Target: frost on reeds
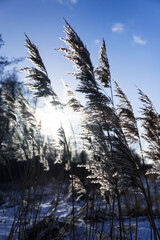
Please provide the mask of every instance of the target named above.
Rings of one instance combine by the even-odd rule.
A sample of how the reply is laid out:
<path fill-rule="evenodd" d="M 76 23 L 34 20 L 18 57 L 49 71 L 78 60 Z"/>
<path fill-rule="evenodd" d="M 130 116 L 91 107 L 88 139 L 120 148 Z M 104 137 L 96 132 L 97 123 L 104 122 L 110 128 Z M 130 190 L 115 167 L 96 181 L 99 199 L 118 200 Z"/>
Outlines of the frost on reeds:
<path fill-rule="evenodd" d="M 65 28 L 66 38 L 60 40 L 64 41 L 69 48 L 59 48 L 58 50 L 62 51 L 66 54 L 63 56 L 74 63 L 77 71 L 72 74 L 78 82 L 78 86 L 76 90 L 84 94 L 86 99 L 85 114 L 84 120 L 82 124 L 83 134 L 83 139 L 87 144 L 90 155 L 90 159 L 86 166 L 86 167 L 92 174 L 88 177 L 93 179 L 93 183 L 99 183 L 104 190 L 104 184 L 107 192 L 109 190 L 112 194 L 116 194 L 119 202 L 119 215 L 121 215 L 120 194 L 129 187 L 131 187 L 136 191 L 141 191 L 145 198 L 149 209 L 147 213 L 152 224 L 155 239 L 159 234 L 154 221 L 150 198 L 149 188 L 147 180 L 146 181 L 148 188 L 146 193 L 138 166 L 130 148 L 134 142 L 138 142 L 139 144 L 141 153 L 143 154 L 141 142 L 137 125 L 137 121 L 134 115 L 132 107 L 126 96 L 120 88 L 115 82 L 117 94 L 120 100 L 117 111 L 113 104 L 113 97 L 110 72 L 106 51 L 105 43 L 104 40 L 100 52 L 99 66 L 98 66 L 95 71 L 90 58 L 90 54 L 77 34 L 70 25 L 66 22 Z M 148 99 L 141 94 L 141 101 L 148 105 L 143 107 L 144 115 L 149 119 L 143 123 L 143 127 L 145 128 L 146 136 L 142 136 L 149 142 L 149 154 L 155 155 L 150 157 L 158 159 L 159 155 L 159 127 L 157 119 L 159 119 L 159 115 L 154 112 Z M 107 92 L 109 88 L 112 96 L 109 96 Z M 120 238 L 122 239 L 121 225 L 120 227 Z M 146 110 L 149 105 L 149 111 Z M 150 124 L 148 127 L 146 123 Z M 142 154 L 142 160 L 144 157 Z"/>
<path fill-rule="evenodd" d="M 34 97 L 49 97 L 54 106 L 69 106 L 76 112 L 80 113 L 82 117 L 81 130 L 81 139 L 89 157 L 86 163 L 80 166 L 88 169 L 88 180 L 100 188 L 101 194 L 106 199 L 109 207 L 111 218 L 111 238 L 112 240 L 115 205 L 115 200 L 117 198 L 119 222 L 119 235 L 121 240 L 125 236 L 124 229 L 121 198 L 129 188 L 135 193 L 135 200 L 137 192 L 142 194 L 146 202 L 147 208 L 146 215 L 151 225 L 155 239 L 159 238 L 159 233 L 154 218 L 151 200 L 149 184 L 146 176 L 144 184 L 139 166 L 136 161 L 136 157 L 131 148 L 135 143 L 139 144 L 142 160 L 144 165 L 144 150 L 142 149 L 141 138 L 143 138 L 148 144 L 148 149 L 145 154 L 148 158 L 156 162 L 160 159 L 160 143 L 159 139 L 160 133 L 160 124 L 159 126 L 160 115 L 157 113 L 148 97 L 139 89 L 140 99 L 143 105 L 141 109 L 143 117 L 140 118 L 144 131 L 141 137 L 138 129 L 137 119 L 134 114 L 131 104 L 125 94 L 115 81 L 116 92 L 119 102 L 117 106 L 114 105 L 110 69 L 106 51 L 106 45 L 104 39 L 100 50 L 99 65 L 94 69 L 90 58 L 90 54 L 80 38 L 71 26 L 66 22 L 65 28 L 66 38 L 61 39 L 68 47 L 57 48 L 63 52 L 63 56 L 75 64 L 76 72 L 72 73 L 73 77 L 78 81 L 77 89 L 75 90 L 85 95 L 86 103 L 83 107 L 80 102 L 68 85 L 64 84 L 68 96 L 68 100 L 66 104 L 61 104 L 56 94 L 52 88 L 48 74 L 37 48 L 26 35 L 26 46 L 29 52 L 28 59 L 32 61 L 36 67 L 22 69 L 29 74 L 26 78 L 30 80 L 29 86 L 34 90 Z M 72 224 L 73 230 L 73 240 L 75 235 L 74 197 L 75 192 L 77 192 L 78 197 L 86 193 L 86 189 L 82 187 L 81 181 L 73 172 L 73 164 L 72 149 L 65 133 L 63 126 L 61 126 L 58 131 L 59 143 L 59 157 L 56 162 L 62 163 L 63 167 L 71 171 L 71 182 L 69 190 L 69 197 L 72 192 L 73 216 L 73 220 Z M 130 224 L 130 232 L 131 230 L 131 222 L 129 218 Z M 112 203 L 112 209 L 110 205 L 110 200 Z M 136 229 L 138 225 L 136 221 Z"/>
<path fill-rule="evenodd" d="M 145 94 L 139 89 L 139 96 L 142 103 L 141 111 L 142 115 L 141 120 L 141 124 L 144 131 L 142 136 L 148 144 L 148 150 L 146 151 L 145 152 L 149 160 L 158 161 L 160 160 L 160 115 L 155 109 L 151 101 L 147 95 Z"/>
<path fill-rule="evenodd" d="M 135 163 L 131 156 L 129 148 L 121 126 L 120 121 L 117 115 L 110 96 L 104 92 L 103 87 L 107 89 L 111 87 L 110 83 L 111 79 L 108 60 L 107 57 L 105 43 L 104 40 L 100 52 L 100 62 L 95 71 L 90 58 L 90 54 L 77 34 L 66 21 L 65 32 L 67 37 L 63 40 L 70 48 L 58 48 L 62 51 L 67 54 L 63 56 L 74 62 L 77 70 L 73 75 L 79 82 L 78 83 L 77 91 L 84 93 L 86 98 L 85 117 L 82 125 L 83 131 L 83 138 L 89 141 L 89 146 L 91 154 L 91 160 L 87 166 L 93 175 L 96 173 L 93 167 L 97 163 L 97 168 L 99 164 L 98 159 L 101 163 L 102 168 L 99 174 L 100 176 L 104 173 L 106 179 L 109 185 L 115 186 L 115 181 L 118 188 L 120 188 L 121 183 L 128 178 L 128 183 L 133 183 L 138 185 L 137 174 L 137 168 Z"/>
<path fill-rule="evenodd" d="M 25 47 L 28 49 L 29 53 L 28 59 L 36 66 L 37 66 L 37 68 L 33 67 L 29 67 L 21 69 L 21 71 L 24 71 L 28 73 L 28 75 L 26 78 L 30 80 L 31 84 L 27 84 L 30 88 L 34 90 L 34 96 L 39 98 L 40 97 L 46 97 L 50 96 L 51 97 L 51 101 L 53 104 L 54 105 L 60 105 L 60 103 L 56 94 L 52 88 L 51 86 L 51 82 L 48 76 L 48 74 L 44 64 L 37 48 L 31 41 L 28 37 L 26 34 L 26 42 Z"/>

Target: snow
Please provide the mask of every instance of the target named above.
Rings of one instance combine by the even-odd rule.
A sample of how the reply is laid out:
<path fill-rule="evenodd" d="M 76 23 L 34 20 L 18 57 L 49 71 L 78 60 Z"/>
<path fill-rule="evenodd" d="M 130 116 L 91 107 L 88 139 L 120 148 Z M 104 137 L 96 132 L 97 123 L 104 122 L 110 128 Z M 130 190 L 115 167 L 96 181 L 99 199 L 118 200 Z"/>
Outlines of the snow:
<path fill-rule="evenodd" d="M 72 218 L 72 197 L 66 200 L 68 184 L 61 184 L 61 186 L 56 183 L 50 183 L 45 186 L 39 186 L 35 189 L 28 189 L 25 193 L 22 200 L 22 194 L 20 191 L 16 192 L 11 191 L 5 192 L 1 191 L 0 194 L 5 201 L 5 203 L 0 204 L 0 240 L 6 240 L 10 233 L 12 226 L 16 227 L 21 215 L 21 224 L 27 228 L 31 227 L 35 219 L 37 223 L 46 217 L 53 215 L 54 217 L 54 221 L 58 223 L 61 222 L 65 224 L 69 224 Z M 93 216 L 91 212 L 88 212 L 88 218 L 86 218 L 86 210 L 80 214 L 79 212 L 85 204 L 85 200 L 74 201 L 75 219 L 75 235 L 78 240 L 86 238 L 86 228 L 88 236 L 94 235 L 94 239 L 98 240 L 101 234 L 101 230 L 103 232 L 102 239 L 106 239 L 109 238 L 110 230 L 110 220 L 107 215 L 104 222 L 104 215 L 105 203 L 100 196 L 94 206 L 97 209 L 101 208 L 101 216 L 97 222 L 93 220 Z M 145 216 L 138 216 L 138 239 L 150 239 L 150 224 Z M 114 220 L 114 230 L 115 234 L 119 232 L 119 227 L 118 214 L 116 213 Z M 129 224 L 128 217 L 123 217 L 123 223 L 125 226 L 126 231 L 127 239 L 130 239 L 129 230 L 127 234 L 127 229 L 129 229 Z M 132 238 L 134 239 L 135 230 L 136 226 L 136 219 L 132 216 L 131 221 L 133 230 L 133 234 Z M 70 231 L 68 228 L 68 232 L 64 238 L 66 240 L 71 238 Z M 155 219 L 157 226 L 159 225 L 158 219 Z M 122 205 L 122 210 L 126 207 Z M 117 201 L 115 207 L 115 209 L 117 205 Z"/>

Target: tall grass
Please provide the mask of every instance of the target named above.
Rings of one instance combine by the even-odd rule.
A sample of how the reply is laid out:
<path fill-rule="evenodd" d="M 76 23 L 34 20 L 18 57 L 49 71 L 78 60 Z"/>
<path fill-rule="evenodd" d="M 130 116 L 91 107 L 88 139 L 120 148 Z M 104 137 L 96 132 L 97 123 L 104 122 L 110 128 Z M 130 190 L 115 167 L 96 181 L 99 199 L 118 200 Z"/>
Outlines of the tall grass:
<path fill-rule="evenodd" d="M 76 32 L 66 21 L 65 30 L 66 38 L 60 39 L 66 43 L 67 47 L 57 49 L 64 53 L 64 57 L 75 64 L 76 72 L 72 73 L 73 77 L 77 80 L 78 86 L 76 90 L 84 95 L 86 99 L 86 106 L 82 105 L 68 85 L 65 85 L 69 98 L 66 105 L 71 107 L 75 111 L 79 112 L 82 117 L 81 128 L 82 126 L 81 138 L 84 148 L 88 155 L 88 159 L 85 163 L 77 166 L 87 170 L 87 176 L 84 180 L 81 175 L 76 174 L 74 167 L 74 161 L 77 157 L 72 155 L 72 149 L 64 131 L 63 126 L 59 129 L 59 153 L 60 161 L 64 168 L 64 156 L 70 173 L 70 181 L 69 196 L 72 196 L 72 213 L 69 220 L 66 219 L 70 225 L 70 239 L 78 239 L 77 233 L 78 219 L 83 216 L 85 220 L 85 235 L 82 239 L 138 239 L 139 225 L 138 221 L 140 214 L 144 215 L 149 221 L 151 232 L 155 240 L 160 238 L 160 232 L 155 220 L 156 215 L 155 212 L 151 179 L 153 173 L 158 179 L 160 171 L 159 165 L 160 153 L 160 115 L 155 109 L 149 97 L 140 90 L 138 90 L 141 104 L 141 109 L 142 117 L 138 119 L 134 114 L 132 106 L 126 95 L 115 81 L 115 96 L 113 94 L 112 83 L 109 64 L 106 51 L 106 47 L 104 39 L 100 51 L 99 64 L 95 69 L 91 61 L 89 52 Z M 57 111 L 62 110 L 65 106 L 59 100 L 57 95 L 53 89 L 49 78 L 48 73 L 37 48 L 26 34 L 26 42 L 25 46 L 29 52 L 28 58 L 35 66 L 22 69 L 28 73 L 27 78 L 31 81 L 27 85 L 34 90 L 34 97 L 39 98 L 44 97 L 48 97 Z M 80 210 L 76 212 L 75 204 L 76 200 L 84 197 L 85 201 Z M 141 163 L 137 163 L 136 156 L 132 150 L 135 143 L 138 147 L 140 154 Z M 152 160 L 154 164 L 148 172 L 146 165 L 146 159 Z M 145 209 L 141 214 L 139 205 L 141 200 L 145 201 Z M 138 125 L 139 120 L 143 128 L 143 132 L 139 131 Z M 119 102 L 117 106 L 114 105 L 114 97 L 118 98 Z M 142 138 L 147 144 L 147 149 L 143 149 Z M 101 231 L 98 233 L 98 225 L 101 220 Z M 134 218 L 136 222 L 135 230 L 132 221 Z M 34 225 L 36 225 L 37 219 L 37 215 L 35 215 Z M 105 227 L 107 222 L 108 230 L 106 234 Z M 126 227 L 126 220 L 129 221 Z M 126 210 L 124 213 L 124 204 Z M 104 202 L 103 206 L 99 205 Z M 117 224 L 117 216 L 118 218 L 118 227 Z"/>

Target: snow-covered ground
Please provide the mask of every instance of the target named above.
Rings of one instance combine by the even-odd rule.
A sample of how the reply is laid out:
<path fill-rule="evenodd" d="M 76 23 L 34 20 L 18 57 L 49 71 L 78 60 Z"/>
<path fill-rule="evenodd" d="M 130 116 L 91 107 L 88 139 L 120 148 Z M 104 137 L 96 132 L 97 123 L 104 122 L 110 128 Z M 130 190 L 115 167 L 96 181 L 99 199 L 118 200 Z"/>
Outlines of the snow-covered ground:
<path fill-rule="evenodd" d="M 19 191 L 1 191 L 0 194 L 5 203 L 1 202 L 0 209 L 0 240 L 6 240 L 13 229 L 13 235 L 15 238 L 10 238 L 15 240 L 19 232 L 31 227 L 35 223 L 39 222 L 48 216 L 53 216 L 54 222 L 58 226 L 60 222 L 63 223 L 64 226 L 71 223 L 73 206 L 72 197 L 66 199 L 68 191 L 68 185 L 66 184 L 50 183 L 44 186 L 39 186 L 35 189 L 26 190 L 23 194 Z M 86 239 L 86 235 L 90 239 L 92 239 L 91 236 L 94 235 L 94 239 L 100 239 L 100 235 L 102 234 L 101 239 L 109 239 L 110 229 L 111 224 L 110 220 L 106 214 L 105 221 L 102 217 L 97 221 L 92 219 L 92 212 L 88 213 L 88 218 L 86 218 L 86 209 L 84 212 L 80 210 L 85 206 L 86 202 L 85 200 L 74 201 L 75 230 L 75 238 L 78 240 L 82 239 Z M 145 216 L 140 216 L 142 217 L 138 217 L 138 239 L 151 239 L 150 226 L 149 222 Z M 126 239 L 131 239 L 129 231 L 129 224 L 128 217 L 124 217 L 123 222 L 125 226 L 126 232 Z M 96 206 L 101 208 L 101 214 L 103 214 L 105 208 L 105 204 L 101 197 L 95 205 Z M 114 231 L 115 235 L 118 234 L 119 228 L 118 214 L 114 219 Z M 131 222 L 133 233 L 132 239 L 134 239 L 135 230 L 136 226 L 136 219 L 132 217 Z M 63 239 L 72 239 L 72 230 L 68 228 L 67 232 Z M 158 227 L 158 223 L 159 225 L 158 219 L 155 220 Z"/>

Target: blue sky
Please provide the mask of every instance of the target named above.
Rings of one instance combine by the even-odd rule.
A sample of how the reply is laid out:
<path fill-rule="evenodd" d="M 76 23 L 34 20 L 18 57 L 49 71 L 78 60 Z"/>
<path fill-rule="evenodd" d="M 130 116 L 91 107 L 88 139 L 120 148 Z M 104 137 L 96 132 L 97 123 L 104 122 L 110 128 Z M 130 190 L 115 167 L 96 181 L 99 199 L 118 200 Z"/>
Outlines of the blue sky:
<path fill-rule="evenodd" d="M 36 45 L 37 45 L 52 80 L 52 85 L 56 92 L 61 95 L 63 86 L 60 79 L 65 80 L 71 87 L 75 88 L 77 82 L 66 72 L 73 72 L 72 64 L 62 57 L 60 52 L 53 50 L 56 48 L 64 45 L 59 38 L 65 36 L 63 30 L 64 22 L 63 18 L 66 19 L 79 35 L 90 52 L 92 61 L 95 66 L 97 65 L 100 46 L 104 37 L 106 43 L 108 56 L 110 64 L 112 78 L 116 80 L 128 96 L 136 109 L 139 104 L 137 92 L 135 85 L 142 89 L 151 99 L 158 111 L 160 108 L 159 102 L 160 82 L 160 4 L 159 0 L 0 0 L 0 32 L 6 45 L 1 49 L 1 54 L 10 57 L 24 57 L 27 55 L 24 46 L 25 37 L 24 36 L 25 32 Z M 21 66 L 28 64 L 24 61 Z"/>

